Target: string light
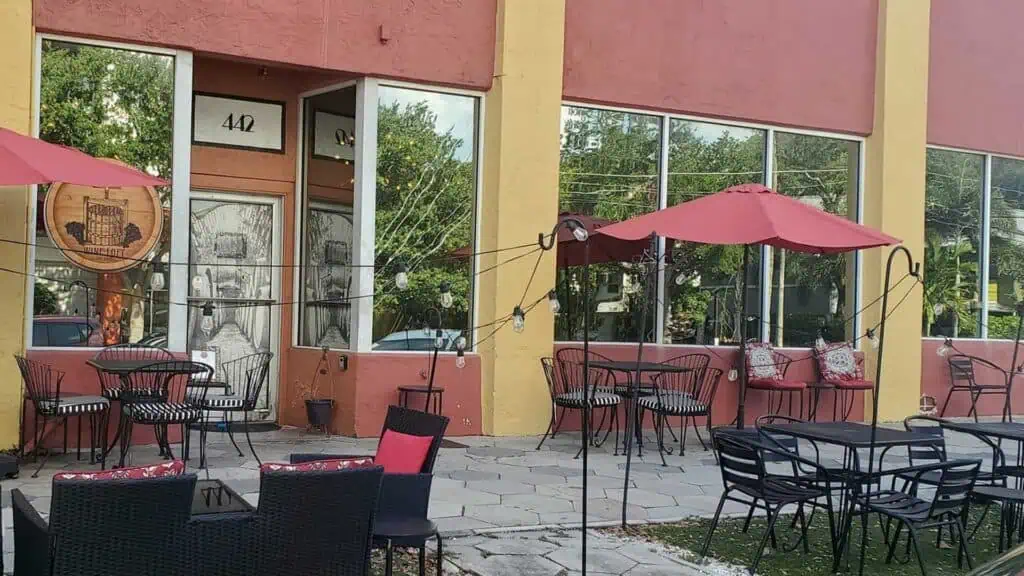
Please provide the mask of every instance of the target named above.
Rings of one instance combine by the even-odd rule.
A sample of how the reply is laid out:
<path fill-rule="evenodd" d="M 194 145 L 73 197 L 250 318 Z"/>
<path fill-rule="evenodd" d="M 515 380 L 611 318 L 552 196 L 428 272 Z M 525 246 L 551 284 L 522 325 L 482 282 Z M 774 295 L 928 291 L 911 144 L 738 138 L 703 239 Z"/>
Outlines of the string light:
<path fill-rule="evenodd" d="M 820 330 L 816 336 L 815 343 L 815 348 L 822 349 L 826 346 L 826 342 Z"/>
<path fill-rule="evenodd" d="M 163 266 L 157 262 L 154 266 L 154 270 L 150 279 L 150 286 L 153 291 L 159 291 L 164 289 L 165 285 L 165 276 L 162 270 Z"/>
<path fill-rule="evenodd" d="M 395 276 L 395 284 L 398 289 L 405 290 L 408 286 L 408 268 L 404 262 L 398 262 L 397 267 L 397 272 Z"/>
<path fill-rule="evenodd" d="M 581 242 L 585 242 L 588 238 L 589 234 L 585 227 L 581 226 L 576 222 L 572 220 L 566 220 L 567 225 L 572 231 L 574 237 L 577 241 Z"/>
<path fill-rule="evenodd" d="M 682 286 L 686 282 L 687 278 L 685 274 L 685 273 L 680 272 L 680 273 L 676 275 L 674 279 L 674 283 L 678 286 Z"/>
<path fill-rule="evenodd" d="M 950 338 L 946 337 L 942 345 L 936 350 L 936 354 L 940 357 L 945 357 L 953 347 L 953 343 Z"/>
<path fill-rule="evenodd" d="M 444 338 L 442 329 L 438 328 L 435 333 L 435 337 L 434 344 L 435 348 L 439 350 L 444 347 Z"/>
<path fill-rule="evenodd" d="M 868 328 L 865 334 L 867 338 L 870 342 L 873 349 L 878 349 L 880 345 L 880 340 L 874 328 Z"/>
<path fill-rule="evenodd" d="M 465 358 L 465 349 L 467 342 L 464 336 L 460 335 L 456 340 L 455 343 L 457 351 L 457 354 L 455 362 L 457 368 L 461 369 L 464 368 L 466 363 Z"/>
<path fill-rule="evenodd" d="M 519 305 L 516 305 L 513 310 L 512 317 L 513 330 L 517 333 L 523 332 L 525 325 L 525 315 L 522 309 Z"/>
<path fill-rule="evenodd" d="M 431 328 L 429 324 L 429 322 L 424 321 L 423 327 L 422 328 L 424 336 L 429 337 L 431 336 Z"/>
<path fill-rule="evenodd" d="M 202 290 L 204 283 L 204 278 L 200 275 L 195 275 L 191 281 L 191 285 L 194 291 L 198 292 Z"/>
<path fill-rule="evenodd" d="M 202 306 L 202 317 L 200 327 L 202 331 L 208 333 L 212 331 L 214 327 L 214 320 L 213 315 L 214 311 L 214 307 L 212 303 L 208 302 Z"/>
<path fill-rule="evenodd" d="M 445 309 L 451 308 L 453 304 L 453 298 L 450 287 L 450 282 L 445 281 L 440 284 L 440 299 L 441 307 Z"/>
<path fill-rule="evenodd" d="M 464 351 L 467 346 L 467 341 L 464 336 L 460 335 L 455 341 L 456 349 Z"/>
<path fill-rule="evenodd" d="M 553 289 L 548 292 L 548 302 L 550 310 L 553 314 L 558 314 L 561 308 L 560 303 L 558 299 L 556 291 Z"/>
<path fill-rule="evenodd" d="M 738 372 L 736 368 L 732 368 L 729 372 L 727 377 L 730 382 L 735 382 L 738 378 Z"/>

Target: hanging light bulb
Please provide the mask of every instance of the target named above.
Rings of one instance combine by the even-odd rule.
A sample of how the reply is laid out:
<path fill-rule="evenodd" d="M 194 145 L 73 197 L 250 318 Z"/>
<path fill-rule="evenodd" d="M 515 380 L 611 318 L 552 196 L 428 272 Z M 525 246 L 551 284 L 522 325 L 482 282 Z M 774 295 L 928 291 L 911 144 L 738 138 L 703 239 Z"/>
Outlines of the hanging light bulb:
<path fill-rule="evenodd" d="M 457 351 L 465 351 L 467 344 L 467 339 L 461 335 L 456 338 L 455 344 Z"/>
<path fill-rule="evenodd" d="M 202 275 L 197 275 L 192 277 L 191 284 L 193 291 L 198 292 L 202 290 L 204 282 Z"/>
<path fill-rule="evenodd" d="M 398 270 L 395 277 L 395 284 L 397 288 L 401 290 L 405 290 L 408 286 L 408 270 L 406 264 L 403 262 L 399 262 L 397 266 Z"/>
<path fill-rule="evenodd" d="M 525 315 L 523 311 L 519 305 L 514 307 L 512 315 L 512 319 L 513 329 L 516 333 L 520 333 L 524 331 L 525 325 Z"/>
<path fill-rule="evenodd" d="M 214 305 L 208 302 L 202 306 L 202 317 L 200 325 L 201 330 L 207 333 L 211 332 L 214 327 L 214 320 L 213 316 L 214 310 Z"/>
<path fill-rule="evenodd" d="M 466 363 L 464 350 L 459 349 L 457 352 L 455 363 L 456 367 L 460 369 L 464 368 Z"/>
<path fill-rule="evenodd" d="M 442 308 L 447 309 L 452 307 L 453 303 L 453 297 L 451 293 L 450 285 L 447 281 L 440 283 L 440 301 Z"/>
<path fill-rule="evenodd" d="M 727 376 L 728 380 L 731 382 L 735 382 L 738 378 L 738 370 L 734 368 L 732 368 L 729 372 Z"/>
<path fill-rule="evenodd" d="M 870 342 L 873 349 L 878 349 L 880 345 L 880 341 L 875 329 L 871 328 L 866 330 L 866 336 Z"/>
<path fill-rule="evenodd" d="M 553 289 L 548 292 L 548 302 L 550 310 L 554 314 L 558 314 L 560 311 L 560 303 L 558 299 L 556 291 Z"/>
<path fill-rule="evenodd" d="M 815 343 L 815 348 L 822 349 L 826 346 L 826 342 L 821 332 L 819 331 L 816 338 Z"/>
<path fill-rule="evenodd" d="M 945 357 L 953 347 L 953 344 L 950 338 L 946 337 L 944 340 L 942 345 L 936 350 L 936 354 L 940 357 Z"/>
<path fill-rule="evenodd" d="M 435 337 L 434 344 L 435 348 L 439 350 L 444 347 L 444 339 L 443 332 L 439 327 L 435 333 Z"/>
<path fill-rule="evenodd" d="M 686 283 L 687 278 L 684 272 L 680 272 L 674 277 L 674 282 L 677 286 L 681 286 Z"/>
<path fill-rule="evenodd" d="M 430 328 L 429 322 L 424 321 L 423 328 L 422 328 L 424 336 L 429 337 L 432 335 L 431 326 Z"/>
<path fill-rule="evenodd" d="M 150 286 L 152 291 L 159 291 L 164 289 L 165 285 L 165 278 L 161 264 L 157 263 L 154 267 L 150 280 Z"/>
<path fill-rule="evenodd" d="M 577 241 L 581 242 L 585 242 L 588 238 L 589 234 L 586 228 L 571 220 L 566 220 L 567 224 L 572 231 L 574 237 Z"/>

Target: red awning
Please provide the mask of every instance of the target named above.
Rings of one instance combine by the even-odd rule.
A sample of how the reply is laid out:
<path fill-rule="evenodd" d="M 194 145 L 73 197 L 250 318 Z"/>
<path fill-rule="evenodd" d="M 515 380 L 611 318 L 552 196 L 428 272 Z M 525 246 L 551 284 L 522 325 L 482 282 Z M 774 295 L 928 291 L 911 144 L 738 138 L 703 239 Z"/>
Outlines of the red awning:
<path fill-rule="evenodd" d="M 649 238 L 652 234 L 680 241 L 727 245 L 753 245 L 762 244 L 801 252 L 832 253 L 896 244 L 901 240 L 841 217 L 830 214 L 796 198 L 784 196 L 760 184 L 745 184 L 731 187 L 717 193 L 600 228 L 596 235 L 632 241 Z"/>
<path fill-rule="evenodd" d="M 61 182 L 102 188 L 167 185 L 165 181 L 135 169 L 92 157 L 76 149 L 46 142 L 38 139 L 22 135 L 8 129 L 0 128 L 0 185 L 25 185 Z"/>

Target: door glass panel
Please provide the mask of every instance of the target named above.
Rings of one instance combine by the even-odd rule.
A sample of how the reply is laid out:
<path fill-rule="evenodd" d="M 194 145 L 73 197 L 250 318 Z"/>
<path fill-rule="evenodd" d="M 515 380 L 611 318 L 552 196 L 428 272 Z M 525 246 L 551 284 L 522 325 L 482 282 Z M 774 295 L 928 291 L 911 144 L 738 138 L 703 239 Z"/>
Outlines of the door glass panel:
<path fill-rule="evenodd" d="M 190 351 L 214 351 L 217 376 L 223 363 L 257 352 L 276 352 L 271 346 L 271 315 L 274 310 L 272 273 L 274 210 L 273 205 L 216 200 L 196 200 L 191 201 L 190 260 L 188 346 Z M 268 382 L 264 387 L 258 408 L 269 409 L 270 387 Z M 213 306 L 212 321 L 205 321 L 203 306 L 208 303 Z M 232 392 L 243 393 L 237 386 Z"/>

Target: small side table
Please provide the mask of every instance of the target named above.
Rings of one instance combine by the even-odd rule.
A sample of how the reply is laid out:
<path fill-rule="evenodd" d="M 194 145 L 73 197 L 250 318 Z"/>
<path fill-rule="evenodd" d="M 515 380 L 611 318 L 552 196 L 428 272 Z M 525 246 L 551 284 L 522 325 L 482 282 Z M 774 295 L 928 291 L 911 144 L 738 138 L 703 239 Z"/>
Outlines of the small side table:
<path fill-rule="evenodd" d="M 393 576 L 393 546 L 400 546 L 419 547 L 419 576 L 425 576 L 425 540 L 432 537 L 437 541 L 436 562 L 436 575 L 441 576 L 443 559 L 442 546 L 442 538 L 434 522 L 424 518 L 377 518 L 374 523 L 373 536 L 376 547 L 384 546 L 385 550 L 385 576 Z"/>
<path fill-rule="evenodd" d="M 425 385 L 398 386 L 399 396 L 399 404 L 403 407 L 409 408 L 410 396 L 417 396 L 422 395 L 427 397 L 425 406 L 428 412 L 441 415 L 443 411 L 443 402 L 444 388 L 439 386 L 435 386 L 431 388 Z M 418 405 L 414 405 L 413 408 L 420 409 Z"/>
<path fill-rule="evenodd" d="M 12 478 L 17 476 L 19 472 L 18 462 L 17 457 L 5 454 L 0 454 L 0 481 L 7 478 Z M 3 549 L 3 533 L 2 524 L 0 524 L 0 574 L 4 574 Z"/>

